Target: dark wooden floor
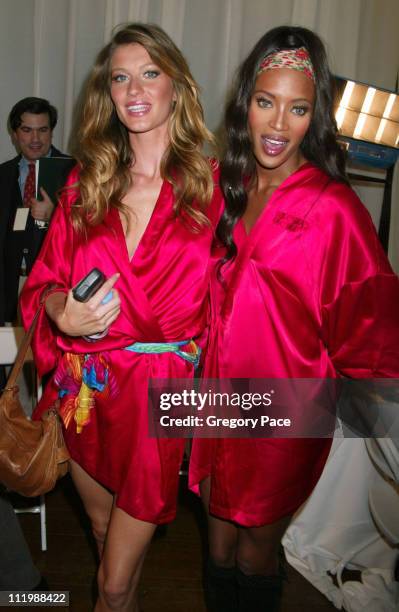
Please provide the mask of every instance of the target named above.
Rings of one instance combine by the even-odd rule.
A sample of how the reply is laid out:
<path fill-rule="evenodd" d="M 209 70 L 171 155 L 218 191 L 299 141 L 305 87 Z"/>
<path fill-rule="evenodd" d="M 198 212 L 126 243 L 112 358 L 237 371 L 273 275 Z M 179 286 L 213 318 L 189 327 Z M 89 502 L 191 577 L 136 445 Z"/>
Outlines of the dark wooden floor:
<path fill-rule="evenodd" d="M 59 483 L 54 491 L 46 496 L 48 549 L 44 554 L 40 549 L 40 528 L 38 516 L 25 514 L 19 516 L 35 562 L 53 590 L 70 590 L 70 610 L 74 612 L 90 612 L 93 607 L 93 596 L 96 568 L 96 563 L 87 523 L 70 480 L 68 476 Z M 186 484 L 183 478 L 177 520 L 164 530 L 157 533 L 145 563 L 141 586 L 141 603 L 143 612 L 205 612 L 201 584 L 201 570 L 203 555 L 203 521 L 200 505 L 195 497 L 186 491 Z M 281 612 L 333 612 L 335 607 L 288 565 L 287 569 L 288 579 L 285 588 Z"/>

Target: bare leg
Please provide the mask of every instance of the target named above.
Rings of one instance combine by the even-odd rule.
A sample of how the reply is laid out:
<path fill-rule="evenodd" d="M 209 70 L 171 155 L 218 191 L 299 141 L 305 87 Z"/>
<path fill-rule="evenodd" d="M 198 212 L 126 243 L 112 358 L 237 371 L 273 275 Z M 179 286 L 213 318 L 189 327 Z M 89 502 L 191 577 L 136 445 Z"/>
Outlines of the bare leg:
<path fill-rule="evenodd" d="M 77 463 L 71 460 L 70 463 L 70 472 L 75 486 L 81 498 L 87 513 L 91 521 L 92 530 L 97 546 L 99 559 L 101 559 L 107 531 L 113 505 L 113 495 L 84 471 Z"/>
<path fill-rule="evenodd" d="M 81 497 L 92 524 L 93 533 L 96 540 L 99 553 L 100 563 L 98 574 L 99 598 L 95 608 L 95 612 L 138 612 L 137 593 L 137 587 L 145 556 L 155 529 L 156 525 L 135 519 L 114 505 L 113 495 L 92 478 L 75 462 L 71 461 L 71 474 L 75 485 Z"/>
<path fill-rule="evenodd" d="M 99 599 L 95 608 L 95 612 L 127 612 L 138 611 L 137 592 L 138 584 L 145 556 L 151 541 L 156 525 L 135 519 L 119 508 L 114 507 L 111 514 L 111 518 L 99 571 Z"/>

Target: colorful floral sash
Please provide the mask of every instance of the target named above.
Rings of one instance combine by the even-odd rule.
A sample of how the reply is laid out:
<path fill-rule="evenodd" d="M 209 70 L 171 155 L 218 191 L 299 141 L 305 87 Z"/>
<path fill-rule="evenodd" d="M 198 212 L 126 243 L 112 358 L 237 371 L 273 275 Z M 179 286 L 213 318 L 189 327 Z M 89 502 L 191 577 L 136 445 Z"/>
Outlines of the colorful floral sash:
<path fill-rule="evenodd" d="M 84 426 L 90 422 L 90 411 L 95 405 L 96 398 L 100 396 L 104 400 L 112 400 L 118 395 L 119 389 L 115 378 L 109 365 L 108 352 L 84 354 L 65 353 L 55 373 L 54 382 L 59 388 L 59 396 L 62 400 L 59 412 L 66 429 L 74 419 L 76 425 L 76 432 L 81 433 Z M 191 364 L 196 368 L 200 362 L 201 350 L 193 340 L 170 343 L 143 343 L 137 342 L 124 349 L 136 353 L 149 354 L 174 353 Z"/>

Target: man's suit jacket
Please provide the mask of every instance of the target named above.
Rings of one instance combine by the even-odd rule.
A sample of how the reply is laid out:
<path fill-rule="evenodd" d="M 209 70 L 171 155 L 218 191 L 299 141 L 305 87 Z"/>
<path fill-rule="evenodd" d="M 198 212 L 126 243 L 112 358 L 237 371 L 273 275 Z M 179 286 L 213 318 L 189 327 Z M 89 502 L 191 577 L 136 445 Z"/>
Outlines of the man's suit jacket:
<path fill-rule="evenodd" d="M 18 301 L 18 289 L 21 264 L 24 255 L 28 273 L 31 268 L 41 247 L 46 231 L 38 228 L 29 214 L 25 231 L 13 231 L 16 209 L 23 206 L 19 183 L 19 167 L 20 155 L 0 165 L 0 325 L 2 320 L 13 321 L 16 317 Z M 50 156 L 63 157 L 68 157 L 52 146 Z"/>

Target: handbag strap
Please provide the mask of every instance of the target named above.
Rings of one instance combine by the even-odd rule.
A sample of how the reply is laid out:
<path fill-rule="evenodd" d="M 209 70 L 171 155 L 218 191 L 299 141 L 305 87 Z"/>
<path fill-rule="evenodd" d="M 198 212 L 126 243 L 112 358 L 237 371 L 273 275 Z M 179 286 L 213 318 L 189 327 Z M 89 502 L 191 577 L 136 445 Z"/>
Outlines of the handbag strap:
<path fill-rule="evenodd" d="M 51 286 L 44 291 L 41 297 L 38 309 L 27 332 L 25 334 L 22 342 L 18 350 L 16 358 L 6 384 L 6 389 L 10 389 L 16 386 L 16 382 L 23 366 L 37 323 L 39 317 L 44 307 L 45 301 L 54 286 Z"/>

